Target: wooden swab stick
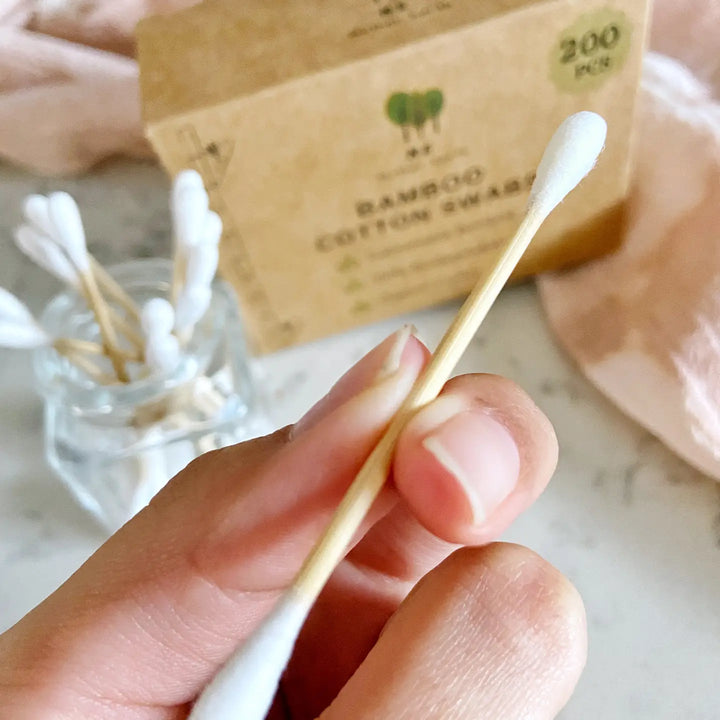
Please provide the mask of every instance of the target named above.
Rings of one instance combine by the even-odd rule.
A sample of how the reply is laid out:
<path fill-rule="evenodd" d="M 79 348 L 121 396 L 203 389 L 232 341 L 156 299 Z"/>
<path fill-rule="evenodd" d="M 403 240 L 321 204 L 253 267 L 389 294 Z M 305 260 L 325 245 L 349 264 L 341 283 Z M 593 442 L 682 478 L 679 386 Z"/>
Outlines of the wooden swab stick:
<path fill-rule="evenodd" d="M 568 118 L 553 136 L 541 161 L 528 203 L 527 212 L 516 234 L 503 248 L 498 262 L 489 275 L 481 280 L 470 295 L 441 341 L 431 361 L 414 386 L 383 437 L 368 458 L 337 509 L 326 531 L 305 562 L 295 580 L 265 620 L 235 653 L 201 695 L 190 715 L 190 720 L 262 720 L 270 708 L 281 675 L 292 653 L 296 638 L 309 611 L 328 578 L 344 555 L 348 545 L 386 480 L 396 440 L 408 420 L 418 408 L 435 398 L 448 378 L 543 221 L 593 167 L 604 145 L 607 129 L 605 121 L 595 113 L 581 112 Z"/>
<path fill-rule="evenodd" d="M 105 354 L 104 348 L 101 344 L 88 340 L 73 338 L 59 337 L 54 340 L 53 347 L 63 354 L 66 350 L 70 352 L 96 356 L 100 356 Z M 140 354 L 136 352 L 128 352 L 121 350 L 119 351 L 125 360 L 132 362 L 141 362 L 142 358 Z"/>
<path fill-rule="evenodd" d="M 115 310 L 114 306 L 109 306 L 109 313 L 113 323 L 117 330 L 125 336 L 128 340 L 136 349 L 139 360 L 142 360 L 144 344 L 143 337 L 137 328 L 128 320 Z"/>
<path fill-rule="evenodd" d="M 53 343 L 53 347 L 57 352 L 65 357 L 97 383 L 105 385 L 110 384 L 114 381 L 117 382 L 112 375 L 105 373 L 79 351 L 78 351 L 58 340 Z"/>
<path fill-rule="evenodd" d="M 87 298 L 88 303 L 93 311 L 97 320 L 104 346 L 118 379 L 124 383 L 129 382 L 129 376 L 125 368 L 124 360 L 118 343 L 118 339 L 111 321 L 109 310 L 99 290 L 93 272 L 80 270 L 80 275 L 83 291 Z"/>
<path fill-rule="evenodd" d="M 98 283 L 110 298 L 114 299 L 135 322 L 140 323 L 141 312 L 137 305 L 117 281 L 112 276 L 92 255 L 88 254 L 92 271 L 94 273 Z M 142 336 L 138 334 L 138 340 L 142 345 Z"/>
<path fill-rule="evenodd" d="M 104 355 L 104 349 L 101 344 L 88 340 L 60 337 L 54 340 L 53 345 L 60 353 L 66 350 L 92 355 Z"/>
<path fill-rule="evenodd" d="M 48 196 L 48 206 L 49 216 L 56 230 L 58 243 L 60 243 L 78 272 L 83 293 L 96 318 L 104 345 L 118 379 L 122 382 L 128 382 L 129 378 L 119 349 L 117 335 L 110 319 L 109 309 L 99 290 L 95 277 L 92 271 L 86 245 L 84 231 L 78 208 L 73 198 L 66 193 L 58 192 Z"/>

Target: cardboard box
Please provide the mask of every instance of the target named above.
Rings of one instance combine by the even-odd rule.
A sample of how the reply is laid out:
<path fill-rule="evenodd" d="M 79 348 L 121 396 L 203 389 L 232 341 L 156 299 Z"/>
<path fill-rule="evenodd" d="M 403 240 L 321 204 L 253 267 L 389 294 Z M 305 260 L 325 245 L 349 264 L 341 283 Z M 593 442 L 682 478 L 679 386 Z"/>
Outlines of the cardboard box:
<path fill-rule="evenodd" d="M 465 294 L 495 258 L 498 246 L 516 229 L 543 147 L 558 124 L 571 113 L 584 108 L 601 113 L 610 125 L 607 146 L 595 171 L 551 218 L 526 255 L 516 277 L 573 264 L 614 248 L 627 189 L 633 116 L 649 13 L 648 0 L 340 0 L 309 3 L 304 0 L 210 0 L 174 15 L 149 18 L 138 26 L 138 47 L 147 134 L 170 173 L 192 166 L 200 171 L 226 227 L 221 247 L 221 273 L 236 286 L 254 347 L 263 353 L 395 314 L 439 303 Z"/>

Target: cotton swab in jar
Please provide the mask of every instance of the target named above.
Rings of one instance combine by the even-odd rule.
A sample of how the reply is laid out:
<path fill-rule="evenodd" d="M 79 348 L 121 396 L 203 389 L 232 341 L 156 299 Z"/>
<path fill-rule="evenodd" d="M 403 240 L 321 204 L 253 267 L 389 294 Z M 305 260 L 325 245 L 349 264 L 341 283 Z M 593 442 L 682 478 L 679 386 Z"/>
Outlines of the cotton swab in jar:
<path fill-rule="evenodd" d="M 33 194 L 26 199 L 23 210 L 26 218 L 35 226 L 19 232 L 19 246 L 33 259 L 61 279 L 80 288 L 97 319 L 103 341 L 118 378 L 125 383 L 128 379 L 114 329 L 109 316 L 110 312 L 98 289 L 90 264 L 81 217 L 74 199 L 66 193 L 54 193 L 48 197 Z M 29 231 L 36 230 L 34 235 Z"/>
<path fill-rule="evenodd" d="M 61 246 L 62 240 L 57 237 L 57 229 L 50 218 L 49 199 L 43 195 L 28 195 L 23 205 L 23 213 L 28 224 L 28 230 L 35 234 L 34 245 L 51 245 L 49 250 L 41 251 L 46 255 L 50 254 L 49 262 L 44 268 L 52 273 L 55 267 L 55 276 L 82 291 L 82 287 L 76 270 L 73 278 L 69 278 L 60 266 L 61 261 L 56 254 L 64 255 Z M 138 322 L 140 318 L 140 311 L 132 299 L 89 252 L 90 268 L 99 284 L 125 311 L 129 317 Z M 142 338 L 127 321 L 110 307 L 110 314 L 113 321 L 136 347 L 142 347 Z M 40 265 L 43 263 L 21 247 L 23 251 Z M 53 247 L 58 249 L 53 253 Z M 71 266 L 70 272 L 74 272 Z"/>
<path fill-rule="evenodd" d="M 217 242 L 204 242 L 191 248 L 187 262 L 185 283 L 187 287 L 196 287 L 201 286 L 208 287 L 211 285 L 217 270 L 219 258 L 219 250 Z M 213 213 L 211 217 L 218 217 Z"/>
<path fill-rule="evenodd" d="M 303 565 L 294 581 L 264 621 L 234 654 L 206 688 L 191 711 L 190 720 L 260 720 L 266 716 L 275 695 L 280 677 L 290 658 L 297 637 L 306 617 L 330 575 L 344 555 L 351 540 L 381 489 L 389 472 L 395 444 L 404 426 L 415 411 L 435 398 L 450 375 L 515 267 L 545 219 L 591 170 L 604 146 L 607 129 L 604 119 L 595 113 L 582 112 L 566 118 L 551 139 L 538 168 L 524 217 L 515 235 L 503 247 L 497 263 L 488 275 L 480 280 L 450 325 L 428 365 L 415 384 L 383 436 L 366 461 L 338 507 L 327 529 Z"/>
<path fill-rule="evenodd" d="M 175 323 L 174 330 L 185 343 L 192 329 L 199 320 L 205 313 L 210 305 L 212 293 L 211 288 L 206 286 L 193 286 L 184 288 L 182 292 L 179 296 L 176 304 Z"/>
<path fill-rule="evenodd" d="M 14 295 L 4 288 L 0 288 L 0 346 L 22 349 L 38 347 L 52 343 L 50 337 L 35 319 L 29 309 Z"/>
<path fill-rule="evenodd" d="M 48 196 L 48 207 L 49 217 L 56 231 L 56 239 L 66 253 L 79 274 L 84 293 L 98 323 L 102 339 L 116 375 L 121 382 L 128 382 L 129 378 L 123 359 L 119 351 L 118 340 L 109 316 L 108 306 L 101 295 L 91 268 L 86 245 L 84 229 L 78 208 L 73 198 L 68 193 L 58 192 Z"/>
<path fill-rule="evenodd" d="M 35 225 L 22 225 L 15 229 L 14 237 L 17 247 L 29 258 L 39 266 L 61 281 L 83 294 L 83 289 L 79 274 L 64 252 L 58 244 Z M 142 335 L 110 305 L 109 312 L 112 321 L 116 328 L 134 345 L 137 350 L 142 350 L 144 343 Z M 131 355 L 132 359 L 142 360 L 141 355 Z M 47 199 L 40 196 L 35 196 L 42 200 Z"/>
<path fill-rule="evenodd" d="M 178 339 L 172 333 L 175 319 L 172 305 L 163 298 L 153 298 L 143 306 L 141 318 L 142 328 L 146 338 L 145 356 L 148 367 L 162 373 L 172 372 L 177 366 L 180 356 L 180 348 Z"/>
<path fill-rule="evenodd" d="M 39 266 L 64 283 L 76 289 L 80 288 L 80 282 L 78 273 L 62 249 L 49 237 L 35 227 L 28 225 L 22 225 L 16 228 L 14 235 L 16 246 L 29 258 Z"/>
<path fill-rule="evenodd" d="M 176 296 L 175 305 L 175 331 L 185 344 L 195 325 L 203 316 L 209 307 L 212 295 L 212 283 L 218 268 L 219 256 L 219 243 L 222 233 L 222 221 L 216 213 L 208 210 L 203 225 L 201 241 L 187 248 L 184 280 Z"/>
<path fill-rule="evenodd" d="M 95 342 L 66 338 L 53 339 L 35 318 L 25 304 L 9 291 L 4 288 L 0 287 L 0 346 L 18 349 L 30 349 L 45 346 L 55 346 L 76 352 L 84 352 L 97 355 L 102 354 L 102 347 Z"/>
<path fill-rule="evenodd" d="M 45 346 L 52 347 L 60 354 L 66 357 L 93 379 L 106 381 L 109 377 L 95 365 L 84 357 L 82 353 L 91 352 L 98 355 L 102 353 L 102 347 L 92 342 L 65 338 L 52 338 L 38 322 L 27 307 L 14 295 L 4 288 L 0 288 L 0 346 L 16 349 L 33 349 Z"/>
<path fill-rule="evenodd" d="M 184 170 L 178 174 L 174 180 L 171 195 L 171 212 L 175 247 L 174 252 L 171 298 L 175 302 L 185 281 L 186 265 L 190 248 L 202 242 L 206 219 L 208 212 L 209 199 L 200 174 L 194 170 Z"/>
<path fill-rule="evenodd" d="M 48 243 L 58 246 L 57 230 L 50 217 L 49 208 L 49 198 L 41 195 L 34 194 L 26 197 L 23 206 L 23 213 L 31 229 Z M 88 253 L 91 269 L 100 285 L 125 311 L 131 318 L 139 322 L 140 314 L 139 309 L 132 299 L 114 279 L 95 259 L 92 255 Z M 115 312 L 113 321 L 118 321 L 119 317 Z"/>

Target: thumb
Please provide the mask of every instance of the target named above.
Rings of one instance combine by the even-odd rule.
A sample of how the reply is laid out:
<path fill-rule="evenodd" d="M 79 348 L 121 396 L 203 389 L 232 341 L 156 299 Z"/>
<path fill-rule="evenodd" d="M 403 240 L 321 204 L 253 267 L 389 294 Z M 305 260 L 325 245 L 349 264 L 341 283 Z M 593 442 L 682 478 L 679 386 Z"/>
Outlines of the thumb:
<path fill-rule="evenodd" d="M 446 720 L 474 720 L 515 719 L 552 720 L 566 703 L 584 666 L 586 642 L 585 617 L 582 602 L 574 588 L 560 573 L 528 549 L 512 545 L 496 544 L 484 547 L 458 550 L 417 585 L 389 622 L 376 645 L 320 720 L 371 720 L 440 717 Z"/>

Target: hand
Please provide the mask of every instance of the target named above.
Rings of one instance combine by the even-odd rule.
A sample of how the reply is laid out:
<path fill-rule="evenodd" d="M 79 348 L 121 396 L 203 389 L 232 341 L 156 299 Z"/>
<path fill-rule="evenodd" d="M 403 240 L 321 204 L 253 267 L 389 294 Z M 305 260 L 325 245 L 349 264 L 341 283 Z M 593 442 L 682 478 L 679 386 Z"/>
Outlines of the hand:
<path fill-rule="evenodd" d="M 540 494 L 554 470 L 558 447 L 550 424 L 524 393 L 508 381 L 489 375 L 468 375 L 450 381 L 439 398 L 420 411 L 405 428 L 395 452 L 392 482 L 384 489 L 347 556 L 325 588 L 301 634 L 271 717 L 334 720 L 389 719 L 498 720 L 554 718 L 571 694 L 585 659 L 585 623 L 582 603 L 573 587 L 554 569 L 526 548 L 501 544 L 488 545 Z M 176 720 L 186 717 L 193 701 L 235 646 L 253 630 L 297 571 L 363 461 L 427 361 L 428 352 L 417 339 L 396 333 L 367 355 L 294 427 L 201 457 L 173 479 L 145 510 L 112 537 L 58 590 L 0 638 L 0 718 L 6 720 Z"/>

